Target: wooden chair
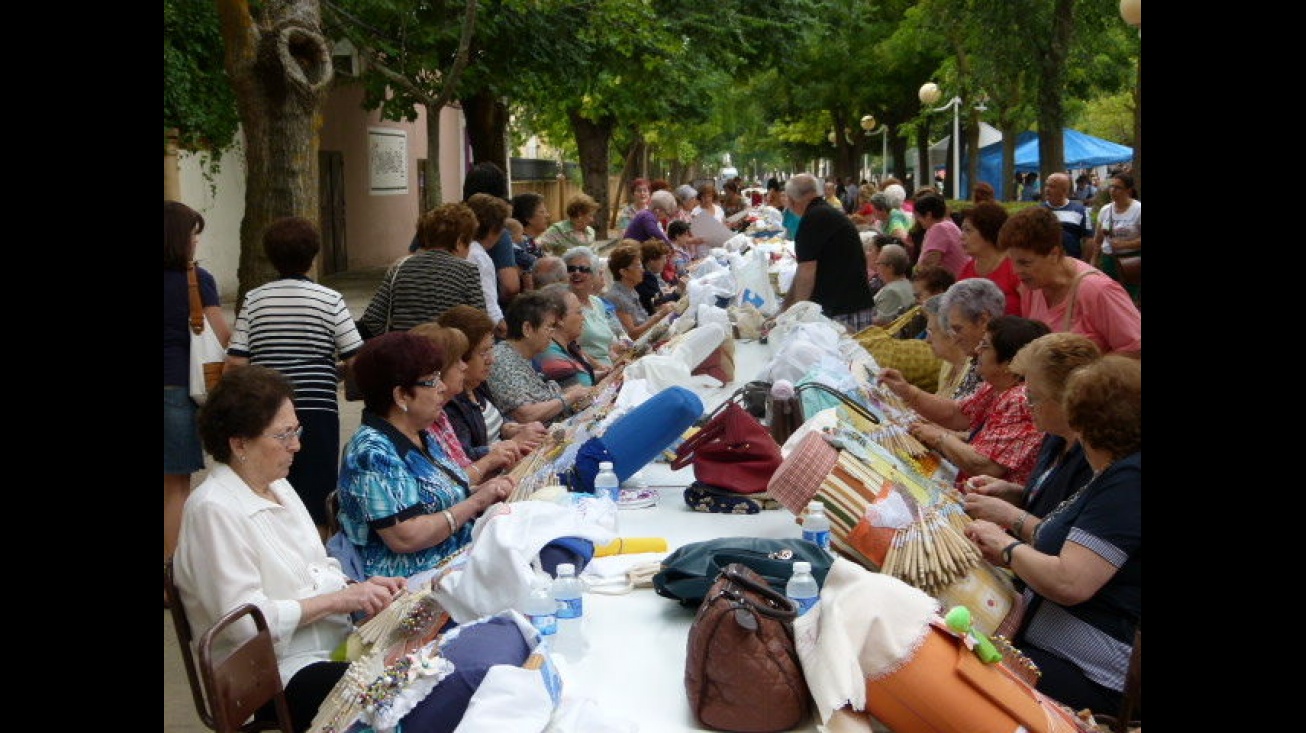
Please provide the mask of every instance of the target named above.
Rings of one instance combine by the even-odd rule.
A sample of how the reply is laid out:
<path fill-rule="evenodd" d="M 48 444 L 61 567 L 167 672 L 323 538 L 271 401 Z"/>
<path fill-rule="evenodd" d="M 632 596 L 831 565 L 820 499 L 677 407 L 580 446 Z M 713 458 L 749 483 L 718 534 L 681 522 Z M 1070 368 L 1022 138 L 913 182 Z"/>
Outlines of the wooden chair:
<path fill-rule="evenodd" d="M 1112 733 L 1126 733 L 1131 728 L 1141 728 L 1141 717 L 1135 719 L 1141 700 L 1141 621 L 1136 629 L 1132 651 L 1126 673 L 1123 701 L 1118 714 L 1094 714 L 1094 721 L 1107 726 Z"/>
<path fill-rule="evenodd" d="M 248 603 L 226 615 L 201 637 L 199 648 L 200 661 L 197 665 L 192 645 L 194 638 L 173 578 L 173 564 L 171 559 L 164 562 L 164 583 L 172 618 L 197 715 L 206 727 L 219 733 L 255 733 L 274 730 L 293 733 L 289 714 L 279 676 L 275 654 L 265 619 L 257 608 Z M 214 665 L 211 655 L 211 645 L 214 637 L 236 620 L 248 614 L 253 617 L 258 633 L 239 647 L 231 656 Z M 255 718 L 245 722 L 249 715 L 270 700 L 276 700 L 277 720 Z M 254 665 L 252 672 L 240 671 L 238 675 L 249 675 L 250 681 L 232 680 L 232 676 L 239 665 Z M 275 680 L 275 690 L 271 689 L 270 681 Z M 241 717 L 240 710 L 249 709 Z"/>

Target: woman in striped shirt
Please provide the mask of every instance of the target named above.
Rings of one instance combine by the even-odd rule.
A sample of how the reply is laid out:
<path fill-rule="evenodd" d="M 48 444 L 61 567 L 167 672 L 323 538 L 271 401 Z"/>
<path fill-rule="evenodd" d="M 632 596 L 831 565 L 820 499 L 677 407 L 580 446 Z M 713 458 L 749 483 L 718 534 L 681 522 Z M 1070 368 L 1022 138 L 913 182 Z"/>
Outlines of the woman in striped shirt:
<path fill-rule="evenodd" d="M 275 369 L 286 375 L 295 386 L 294 408 L 303 430 L 300 451 L 291 467 L 288 479 L 301 498 L 325 540 L 327 521 L 325 499 L 337 485 L 340 435 L 336 362 L 351 359 L 363 343 L 341 293 L 311 280 L 307 275 L 322 245 L 318 225 L 302 217 L 286 217 L 273 222 L 263 234 L 263 249 L 280 278 L 247 292 L 226 354 L 228 369 L 254 363 Z"/>

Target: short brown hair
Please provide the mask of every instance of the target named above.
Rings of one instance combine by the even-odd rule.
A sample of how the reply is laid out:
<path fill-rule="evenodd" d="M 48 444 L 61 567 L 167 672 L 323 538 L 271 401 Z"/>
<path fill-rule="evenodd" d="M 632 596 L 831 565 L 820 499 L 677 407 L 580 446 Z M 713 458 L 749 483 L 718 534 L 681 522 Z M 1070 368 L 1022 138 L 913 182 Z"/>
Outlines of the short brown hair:
<path fill-rule="evenodd" d="M 646 265 L 651 261 L 668 254 L 665 243 L 657 239 L 650 239 L 640 244 L 640 256 L 642 263 Z"/>
<path fill-rule="evenodd" d="M 640 258 L 639 244 L 627 244 L 624 239 L 622 244 L 612 250 L 608 257 L 608 267 L 615 280 L 620 280 L 620 271 L 627 268 Z"/>
<path fill-rule="evenodd" d="M 455 251 L 460 243 L 470 243 L 474 236 L 479 222 L 473 210 L 462 202 L 441 204 L 422 215 L 418 223 L 418 236 L 424 247 L 434 249 L 441 249 L 451 252 Z"/>
<path fill-rule="evenodd" d="M 1000 230 L 1009 217 L 1008 213 L 1002 205 L 990 200 L 978 203 L 962 211 L 962 221 L 969 220 L 974 227 L 985 241 L 996 244 Z"/>
<path fill-rule="evenodd" d="M 587 214 L 596 212 L 599 208 L 598 202 L 587 194 L 582 192 L 574 195 L 569 199 L 566 205 L 565 213 L 568 218 L 575 218 Z"/>
<path fill-rule="evenodd" d="M 294 398 L 295 390 L 288 378 L 279 371 L 258 364 L 250 364 L 225 372 L 219 382 L 209 393 L 204 405 L 200 407 L 197 416 L 198 429 L 205 448 L 217 462 L 230 463 L 231 455 L 230 438 L 255 438 L 269 427 L 284 403 Z"/>
<path fill-rule="evenodd" d="M 1056 248 L 1060 248 L 1062 243 L 1062 227 L 1055 214 L 1047 206 L 1033 206 L 1021 210 L 1010 216 L 1000 229 L 996 243 L 998 250 L 1005 252 L 1011 248 L 1027 250 L 1039 255 L 1048 255 Z"/>
<path fill-rule="evenodd" d="M 464 202 L 472 211 L 476 217 L 478 223 L 474 236 L 478 240 L 483 239 L 492 232 L 500 232 L 504 226 L 504 222 L 511 214 L 511 207 L 508 202 L 500 198 L 484 193 L 475 193 Z"/>
<path fill-rule="evenodd" d="M 1097 449 L 1106 451 L 1116 460 L 1141 450 L 1141 361 L 1119 354 L 1109 354 L 1094 362 L 1076 369 L 1069 376 L 1062 401 L 1068 425 L 1079 434 L 1083 442 Z"/>
<path fill-rule="evenodd" d="M 443 326 L 434 321 L 430 321 L 413 327 L 409 332 L 428 338 L 440 348 L 444 356 L 444 364 L 450 363 L 455 359 L 462 360 L 470 348 L 467 336 L 460 330 L 451 326 Z"/>
<path fill-rule="evenodd" d="M 468 342 L 467 351 L 463 355 L 463 360 L 467 361 L 470 357 L 472 348 L 480 344 L 487 334 L 492 333 L 495 324 L 484 310 L 468 305 L 457 305 L 447 310 L 435 320 L 439 325 L 457 329 L 464 334 Z"/>
<path fill-rule="evenodd" d="M 1037 372 L 1044 377 L 1051 392 L 1046 398 L 1059 403 L 1064 395 L 1066 382 L 1071 372 L 1078 367 L 1091 363 L 1101 357 L 1101 351 L 1092 340 L 1081 334 L 1070 332 L 1057 332 L 1043 335 L 1028 343 L 1017 352 L 1007 367 L 1014 373 L 1027 378 L 1031 372 Z"/>
<path fill-rule="evenodd" d="M 308 272 L 321 247 L 320 231 L 315 223 L 303 217 L 291 216 L 278 219 L 270 224 L 264 232 L 262 239 L 263 249 L 270 263 L 282 277 L 302 275 Z"/>

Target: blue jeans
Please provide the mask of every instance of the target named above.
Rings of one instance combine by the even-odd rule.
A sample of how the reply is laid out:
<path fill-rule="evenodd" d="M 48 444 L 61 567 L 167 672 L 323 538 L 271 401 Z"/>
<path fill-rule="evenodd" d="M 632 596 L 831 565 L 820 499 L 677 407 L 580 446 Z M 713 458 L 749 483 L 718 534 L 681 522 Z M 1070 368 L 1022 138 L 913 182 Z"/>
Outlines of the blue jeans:
<path fill-rule="evenodd" d="M 164 474 L 190 474 L 204 468 L 204 457 L 196 421 L 197 406 L 190 397 L 188 386 L 164 386 Z"/>

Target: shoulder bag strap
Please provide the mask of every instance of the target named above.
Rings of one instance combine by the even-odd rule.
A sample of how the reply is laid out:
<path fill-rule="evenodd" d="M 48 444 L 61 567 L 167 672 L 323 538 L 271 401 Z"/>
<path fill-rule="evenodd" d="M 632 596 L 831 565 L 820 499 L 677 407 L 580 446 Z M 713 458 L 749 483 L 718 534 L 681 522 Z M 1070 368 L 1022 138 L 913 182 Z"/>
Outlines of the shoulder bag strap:
<path fill-rule="evenodd" d="M 818 382 L 809 382 L 795 387 L 795 396 L 808 389 L 815 389 L 837 397 L 847 408 L 875 424 L 880 424 L 880 419 L 870 412 L 863 406 L 840 391 Z"/>
<path fill-rule="evenodd" d="M 187 273 L 189 296 L 189 325 L 192 331 L 198 335 L 204 331 L 204 321 L 203 308 L 197 280 L 196 266 L 193 260 L 188 264 Z"/>
<path fill-rule="evenodd" d="M 885 332 L 891 336 L 895 336 L 913 320 L 921 311 L 921 306 L 918 304 L 911 307 L 886 327 L 884 327 Z"/>
<path fill-rule="evenodd" d="M 1070 332 L 1072 323 L 1074 309 L 1076 302 L 1079 285 L 1082 279 L 1096 271 L 1091 269 L 1082 271 L 1076 275 L 1072 282 L 1070 291 L 1067 297 L 1067 303 L 1061 330 L 1063 332 Z"/>
<path fill-rule="evenodd" d="M 720 573 L 731 582 L 768 600 L 771 604 L 762 604 L 743 596 L 735 599 L 745 603 L 763 615 L 783 620 L 793 620 L 797 615 L 787 598 L 766 584 L 760 584 L 740 572 L 736 568 L 728 566 Z"/>
<path fill-rule="evenodd" d="M 383 333 L 388 333 L 391 329 L 394 298 L 394 287 L 400 270 L 405 262 L 414 255 L 410 254 L 403 257 L 396 263 L 389 279 L 389 296 L 387 304 L 387 310 Z"/>

